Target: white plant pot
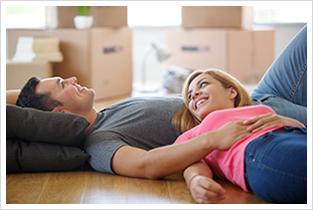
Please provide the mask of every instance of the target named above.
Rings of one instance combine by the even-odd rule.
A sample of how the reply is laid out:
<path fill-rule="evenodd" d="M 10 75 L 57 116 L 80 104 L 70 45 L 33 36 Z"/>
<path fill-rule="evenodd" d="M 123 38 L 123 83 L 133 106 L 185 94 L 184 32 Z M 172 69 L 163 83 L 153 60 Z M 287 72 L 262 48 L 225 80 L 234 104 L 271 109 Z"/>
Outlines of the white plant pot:
<path fill-rule="evenodd" d="M 87 29 L 91 27 L 93 23 L 93 17 L 91 16 L 75 16 L 74 19 L 74 24 L 77 30 L 78 29 Z"/>

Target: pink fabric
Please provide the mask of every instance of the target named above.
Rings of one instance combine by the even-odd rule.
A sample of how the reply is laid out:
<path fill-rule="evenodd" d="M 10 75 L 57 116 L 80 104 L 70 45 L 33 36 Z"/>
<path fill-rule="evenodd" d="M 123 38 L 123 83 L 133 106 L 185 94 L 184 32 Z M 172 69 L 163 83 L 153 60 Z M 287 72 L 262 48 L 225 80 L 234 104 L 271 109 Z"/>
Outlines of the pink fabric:
<path fill-rule="evenodd" d="M 248 192 L 245 181 L 244 176 L 244 157 L 245 149 L 249 142 L 256 138 L 261 136 L 270 131 L 274 131 L 284 126 L 276 126 L 266 129 L 262 130 L 247 137 L 240 140 L 232 146 L 229 150 L 223 151 L 216 150 L 212 152 L 205 157 L 205 160 L 208 164 L 214 174 L 215 175 L 222 179 L 226 179 L 236 185 L 240 187 L 245 191 Z M 181 135 L 177 139 L 174 143 L 175 144 L 187 141 L 203 133 L 217 129 L 221 127 L 228 122 L 233 121 L 242 120 L 246 120 L 254 117 L 260 115 L 270 113 L 275 113 L 272 109 L 266 106 L 262 105 L 256 106 L 250 106 L 221 110 L 210 113 L 202 122 L 201 124 L 186 132 Z"/>

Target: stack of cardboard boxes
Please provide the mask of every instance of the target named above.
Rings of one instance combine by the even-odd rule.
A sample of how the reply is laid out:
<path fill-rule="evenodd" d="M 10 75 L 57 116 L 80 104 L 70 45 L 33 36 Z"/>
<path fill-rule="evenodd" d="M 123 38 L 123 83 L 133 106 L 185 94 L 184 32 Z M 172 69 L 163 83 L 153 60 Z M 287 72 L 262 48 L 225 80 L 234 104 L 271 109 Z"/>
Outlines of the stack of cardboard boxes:
<path fill-rule="evenodd" d="M 274 60 L 274 45 L 275 31 L 272 29 L 256 29 L 253 24 L 253 7 L 243 6 L 182 6 L 182 27 L 176 29 L 168 30 L 166 34 L 167 46 L 172 50 L 173 54 L 168 61 L 167 65 L 177 65 L 190 70 L 213 68 L 217 68 L 225 71 L 233 75 L 243 83 L 248 84 L 255 84 L 261 79 L 265 72 Z"/>
<path fill-rule="evenodd" d="M 64 58 L 62 62 L 52 64 L 54 76 L 60 76 L 64 78 L 76 76 L 80 84 L 87 87 L 92 88 L 96 91 L 96 99 L 103 99 L 119 95 L 130 94 L 132 90 L 132 31 L 127 25 L 127 6 L 116 6 L 92 7 L 91 14 L 94 18 L 94 23 L 91 29 L 78 30 L 74 28 L 73 18 L 76 16 L 76 8 L 69 6 L 67 7 L 57 7 L 58 13 L 58 28 L 53 30 L 7 30 L 9 58 L 12 58 L 15 53 L 18 38 L 21 36 L 50 36 L 59 37 L 60 41 L 60 50 Z M 13 64 L 7 63 L 7 75 L 10 70 L 9 66 Z M 13 78 L 7 78 L 7 84 L 10 84 Z M 24 82 L 20 85 L 22 86 L 28 78 L 23 78 Z M 38 69 L 38 75 L 40 70 Z"/>

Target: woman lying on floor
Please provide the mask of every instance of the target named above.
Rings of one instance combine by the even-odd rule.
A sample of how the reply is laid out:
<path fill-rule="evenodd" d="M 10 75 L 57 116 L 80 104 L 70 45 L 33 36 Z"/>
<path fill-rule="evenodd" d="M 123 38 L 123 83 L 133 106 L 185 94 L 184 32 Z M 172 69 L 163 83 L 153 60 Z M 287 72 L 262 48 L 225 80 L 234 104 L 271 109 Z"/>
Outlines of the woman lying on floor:
<path fill-rule="evenodd" d="M 184 172 L 184 177 L 195 200 L 200 203 L 215 203 L 224 197 L 225 190 L 212 179 L 214 175 L 227 180 L 240 187 L 245 191 L 254 193 L 265 200 L 276 203 L 307 203 L 307 132 L 306 128 L 307 118 L 307 34 L 306 25 L 289 44 L 271 66 L 251 95 L 252 101 L 240 82 L 230 75 L 222 71 L 216 70 L 195 71 L 187 80 L 183 92 L 185 106 L 172 120 L 179 131 L 187 131 L 178 138 L 174 144 L 181 143 L 204 133 L 213 131 L 231 123 L 235 123 L 250 124 L 254 124 L 248 128 L 253 134 L 240 140 L 227 150 L 210 152 L 204 159 L 186 168 Z M 263 126 L 256 128 L 258 124 L 263 124 Z M 220 141 L 217 135 L 216 141 Z M 282 116 L 292 117 L 287 118 Z"/>
<path fill-rule="evenodd" d="M 203 160 L 188 167 L 184 172 L 184 176 L 195 201 L 202 203 L 212 203 L 224 198 L 224 190 L 218 183 L 213 180 L 213 174 L 222 179 L 226 179 L 248 192 L 252 192 L 267 201 L 278 203 L 306 203 L 307 191 L 307 137 L 305 125 L 296 120 L 277 115 L 269 106 L 259 105 L 251 106 L 252 102 L 240 82 L 225 72 L 211 69 L 203 71 L 196 71 L 189 78 L 184 93 L 184 98 L 188 111 L 184 110 L 181 115 L 177 116 L 183 124 L 189 124 L 189 120 L 194 121 L 194 117 L 202 123 L 183 134 L 176 140 L 175 144 L 187 141 L 197 136 L 220 128 L 227 123 L 248 123 L 258 121 L 261 115 L 267 114 L 267 118 L 261 117 L 269 124 L 273 124 L 273 127 L 255 129 L 251 126 L 252 135 L 244 137 L 229 149 L 224 151 L 216 150 L 208 154 Z M 219 135 L 214 139 L 219 142 Z"/>

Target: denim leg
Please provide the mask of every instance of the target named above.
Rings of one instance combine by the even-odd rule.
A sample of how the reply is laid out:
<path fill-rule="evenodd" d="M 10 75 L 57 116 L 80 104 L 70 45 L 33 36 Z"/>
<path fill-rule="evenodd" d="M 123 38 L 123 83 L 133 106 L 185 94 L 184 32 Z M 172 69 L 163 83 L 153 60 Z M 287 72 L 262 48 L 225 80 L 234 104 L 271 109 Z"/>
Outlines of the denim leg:
<path fill-rule="evenodd" d="M 267 94 L 278 96 L 287 100 L 293 103 L 306 107 L 307 103 L 307 26 L 305 26 L 293 39 L 286 47 L 270 67 L 259 83 L 258 85 L 251 95 L 251 98 L 255 99 L 259 99 Z M 288 112 L 293 111 L 290 109 L 285 111 Z"/>
<path fill-rule="evenodd" d="M 307 107 L 301 106 L 284 99 L 280 97 L 268 94 L 264 94 L 259 100 L 253 100 L 253 104 L 256 105 L 262 104 L 270 107 L 279 115 L 280 115 L 295 119 L 301 122 L 302 123 L 307 127 Z"/>
<path fill-rule="evenodd" d="M 305 129 L 297 128 L 287 128 L 290 130 L 281 130 L 273 132 L 270 132 L 250 142 L 246 148 L 245 157 L 246 177 L 251 188 L 256 195 L 270 202 L 279 203 L 307 203 L 307 137 Z"/>

